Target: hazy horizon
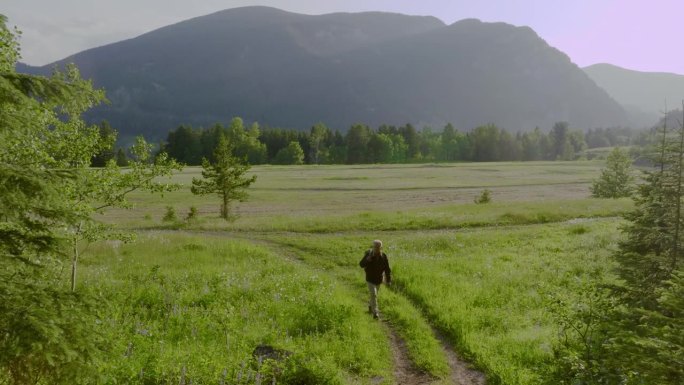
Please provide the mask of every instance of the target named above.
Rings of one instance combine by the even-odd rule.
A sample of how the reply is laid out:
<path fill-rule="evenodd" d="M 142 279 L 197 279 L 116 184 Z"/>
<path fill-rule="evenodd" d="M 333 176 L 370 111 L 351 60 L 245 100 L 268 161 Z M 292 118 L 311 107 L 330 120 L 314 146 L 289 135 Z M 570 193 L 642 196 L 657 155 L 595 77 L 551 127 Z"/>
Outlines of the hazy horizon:
<path fill-rule="evenodd" d="M 191 18 L 231 8 L 258 5 L 270 6 L 293 12 L 308 14 L 322 14 L 338 12 L 384 11 L 414 15 L 428 15 L 436 17 L 448 24 L 467 18 L 476 18 L 486 21 L 500 21 L 512 24 L 529 26 L 551 45 L 568 54 L 575 63 L 582 67 L 599 63 L 607 63 L 639 71 L 684 73 L 684 57 L 674 49 L 679 41 L 672 26 L 677 25 L 677 14 L 684 9 L 684 4 L 674 0 L 656 0 L 652 2 L 608 0 L 599 3 L 588 0 L 580 0 L 569 3 L 558 3 L 539 0 L 490 1 L 474 2 L 459 0 L 428 0 L 421 2 L 379 0 L 371 1 L 351 0 L 347 1 L 281 0 L 250 1 L 244 0 L 202 0 L 191 3 L 179 0 L 162 0 L 103 2 L 76 0 L 63 0 L 58 3 L 44 0 L 10 0 L 2 12 L 9 18 L 9 24 L 22 30 L 22 62 L 32 65 L 44 65 L 87 49 L 135 37 L 146 32 Z"/>

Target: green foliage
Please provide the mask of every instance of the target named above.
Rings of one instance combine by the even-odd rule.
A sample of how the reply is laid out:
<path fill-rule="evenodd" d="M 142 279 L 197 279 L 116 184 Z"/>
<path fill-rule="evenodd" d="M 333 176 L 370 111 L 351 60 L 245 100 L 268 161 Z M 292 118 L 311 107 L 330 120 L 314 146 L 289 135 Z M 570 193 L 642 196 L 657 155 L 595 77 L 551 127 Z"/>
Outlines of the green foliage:
<path fill-rule="evenodd" d="M 266 162 L 266 153 L 267 155 L 266 145 L 262 143 L 258 140 L 260 133 L 259 124 L 253 123 L 249 130 L 246 130 L 242 119 L 238 117 L 232 119 L 230 126 L 228 127 L 226 137 L 232 147 L 233 153 L 238 159 L 245 159 L 248 164 L 261 164 Z"/>
<path fill-rule="evenodd" d="M 356 124 L 351 127 L 348 132 L 346 137 L 347 157 L 346 163 L 350 164 L 367 163 L 367 154 L 368 150 L 367 148 L 371 135 L 371 130 L 367 125 Z"/>
<path fill-rule="evenodd" d="M 293 141 L 288 144 L 288 146 L 280 150 L 277 154 L 274 160 L 274 164 L 289 165 L 299 165 L 304 163 L 304 154 L 303 150 L 300 145 L 298 141 Z"/>
<path fill-rule="evenodd" d="M 375 130 L 363 124 L 352 125 L 344 135 L 337 130 L 333 131 L 321 123 L 314 125 L 309 132 L 276 128 L 259 128 L 255 122 L 249 130 L 245 130 L 244 123 L 240 118 L 234 118 L 228 128 L 218 124 L 208 129 L 196 128 L 183 125 L 169 133 L 164 148 L 172 158 L 189 165 L 199 165 L 202 156 L 214 162 L 213 151 L 221 135 L 226 135 L 233 148 L 234 154 L 241 159 L 246 156 L 249 164 L 294 164 L 284 160 L 286 154 L 291 152 L 287 147 L 293 142 L 297 142 L 303 151 L 303 163 L 320 164 L 404 163 L 434 161 L 524 161 L 547 160 L 572 160 L 587 151 L 589 137 L 596 143 L 616 145 L 643 144 L 643 132 L 616 128 L 590 130 L 586 134 L 576 130 L 570 130 L 567 123 L 557 123 L 551 133 L 547 134 L 537 127 L 533 131 L 514 134 L 492 124 L 477 127 L 468 133 L 460 132 L 448 123 L 441 132 L 435 132 L 429 126 L 419 130 L 409 124 L 400 127 L 381 125 Z"/>
<path fill-rule="evenodd" d="M 632 161 L 629 155 L 619 147 L 612 150 L 608 156 L 606 162 L 606 167 L 602 171 L 600 177 L 592 183 L 591 190 L 593 197 L 602 198 L 616 198 L 627 197 L 631 195 L 633 188 L 632 184 L 634 180 L 631 170 Z"/>
<path fill-rule="evenodd" d="M 574 156 L 573 149 L 570 140 L 569 126 L 567 122 L 556 122 L 554 125 L 550 133 L 551 155 L 550 153 L 551 159 L 564 160 L 572 160 Z"/>
<path fill-rule="evenodd" d="M 202 174 L 202 179 L 193 178 L 191 190 L 193 194 L 201 195 L 212 194 L 216 194 L 220 196 L 222 201 L 220 216 L 225 220 L 230 219 L 232 202 L 237 201 L 243 202 L 247 197 L 245 190 L 247 188 L 256 181 L 256 176 L 246 177 L 245 175 L 251 166 L 241 161 L 232 154 L 232 149 L 226 138 L 222 136 L 219 141 L 214 153 L 215 162 L 210 162 L 205 158 L 202 165 L 203 169 Z"/>
<path fill-rule="evenodd" d="M 132 149 L 135 159 L 132 168 L 124 174 L 110 158 L 103 168 L 93 169 L 89 167 L 94 158 L 110 149 L 114 139 L 114 131 L 86 125 L 80 114 L 104 100 L 104 91 L 93 89 L 91 82 L 82 79 L 75 66 L 67 66 L 64 72 L 56 72 L 49 78 L 14 74 L 14 62 L 18 57 L 18 46 L 3 17 L 0 21 L 0 39 L 3 49 L 0 77 L 0 178 L 3 182 L 0 188 L 0 259 L 2 274 L 3 310 L 0 314 L 2 347 L 0 354 L 0 374 L 12 384 L 35 383 L 90 383 L 96 374 L 93 365 L 99 349 L 94 316 L 89 305 L 98 299 L 95 294 L 66 294 L 62 280 L 66 254 L 71 257 L 71 292 L 75 290 L 77 265 L 83 244 L 105 238 L 130 239 L 130 235 L 111 231 L 111 227 L 94 220 L 95 216 L 110 207 L 130 207 L 126 199 L 128 193 L 140 189 L 155 192 L 169 191 L 173 186 L 156 180 L 177 168 L 175 162 L 163 155 L 153 162 L 149 159 L 150 148 L 141 137 Z"/>
<path fill-rule="evenodd" d="M 478 204 L 486 204 L 491 202 L 492 200 L 491 195 L 491 191 L 488 189 L 486 189 L 481 192 L 480 196 L 475 199 L 475 203 Z"/>
<path fill-rule="evenodd" d="M 118 154 L 114 154 L 114 146 L 117 134 L 115 130 L 111 127 L 107 121 L 103 121 L 99 127 L 99 133 L 102 144 L 102 149 L 92 157 L 91 164 L 92 167 L 104 167 L 110 160 L 115 158 Z"/>
<path fill-rule="evenodd" d="M 683 222 L 681 202 L 684 197 L 683 181 L 684 163 L 684 129 L 670 130 L 664 127 L 658 134 L 656 147 L 652 151 L 655 169 L 645 171 L 644 182 L 638 186 L 634 199 L 636 209 L 625 216 L 629 223 L 624 230 L 627 238 L 620 246 L 620 251 L 616 256 L 621 263 L 620 273 L 631 293 L 629 296 L 637 303 L 649 308 L 654 304 L 657 297 L 658 288 L 671 277 L 672 272 L 681 264 L 682 252 L 681 231 Z"/>
<path fill-rule="evenodd" d="M 0 168 L 0 262 L 0 380 L 12 384 L 81 383 L 95 375 L 92 365 L 98 353 L 98 335 L 91 330 L 95 319 L 87 310 L 90 299 L 66 292 L 60 276 L 64 254 L 61 229 L 74 225 L 82 216 L 64 198 L 64 188 L 80 178 L 74 168 L 89 165 L 90 158 L 99 146 L 79 119 L 79 113 L 101 100 L 104 94 L 91 88 L 89 83 L 80 80 L 76 69 L 70 66 L 65 73 L 57 73 L 50 78 L 15 74 L 14 67 L 19 56 L 15 34 L 6 28 L 4 16 L 0 16 Z M 84 148 L 69 148 L 66 143 L 71 142 Z"/>
<path fill-rule="evenodd" d="M 115 230 L 110 226 L 94 219 L 96 214 L 104 214 L 109 208 L 119 208 L 130 209 L 132 205 L 127 198 L 130 193 L 138 190 L 160 194 L 178 189 L 180 185 L 162 180 L 162 177 L 170 177 L 173 171 L 180 170 L 181 166 L 164 153 L 158 154 L 153 160 L 152 145 L 146 142 L 142 137 L 138 137 L 135 144 L 129 149 L 134 158 L 128 163 L 128 168 L 124 173 L 112 159 L 102 169 L 90 169 L 84 166 L 73 169 L 77 176 L 62 186 L 64 199 L 72 211 L 78 214 L 79 220 L 65 229 L 65 237 L 69 240 L 72 260 L 72 269 L 71 288 L 75 291 L 77 265 L 82 252 L 81 245 L 85 243 L 84 250 L 89 243 L 102 239 L 116 239 L 124 241 L 132 240 L 132 234 Z M 83 164 L 78 161 L 71 164 Z"/>
<path fill-rule="evenodd" d="M 254 123 L 248 130 L 245 129 L 243 119 L 235 117 L 227 128 L 219 123 L 208 129 L 196 129 L 186 125 L 181 125 L 175 130 L 169 132 L 163 150 L 178 161 L 188 165 L 200 165 L 204 157 L 211 162 L 215 162 L 214 151 L 221 136 L 225 136 L 231 144 L 233 154 L 239 158 L 245 158 L 251 164 L 261 164 L 267 161 L 267 152 L 266 145 L 258 140 L 261 134 L 258 124 Z"/>
<path fill-rule="evenodd" d="M 620 383 L 620 373 L 614 369 L 615 363 L 619 361 L 619 352 L 612 349 L 609 338 L 614 332 L 615 326 L 614 321 L 618 303 L 606 286 L 605 273 L 599 270 L 580 277 L 568 277 L 568 287 L 561 292 L 549 293 L 547 308 L 559 328 L 558 337 L 553 347 L 555 365 L 551 366 L 545 380 L 549 384 L 596 384 L 603 383 L 616 384 Z"/>
<path fill-rule="evenodd" d="M 162 217 L 162 221 L 167 222 L 176 222 L 178 219 L 175 209 L 173 206 L 166 206 L 166 211 L 163 218 Z"/>
<path fill-rule="evenodd" d="M 188 222 L 194 221 L 198 219 L 199 215 L 199 213 L 197 207 L 193 206 L 191 206 L 186 216 L 185 220 Z"/>
<path fill-rule="evenodd" d="M 332 134 L 331 130 L 322 123 L 318 123 L 312 127 L 309 136 L 310 153 L 309 158 L 311 164 L 317 164 L 322 163 L 325 159 L 329 157 L 327 141 Z"/>
<path fill-rule="evenodd" d="M 684 126 L 669 130 L 665 119 L 663 126 L 656 131 L 656 141 L 651 157 L 654 168 L 645 172 L 644 182 L 638 186 L 634 197 L 635 209 L 624 216 L 629 222 L 622 228 L 626 238 L 620 244 L 615 256 L 619 281 L 609 291 L 596 289 L 586 290 L 588 301 L 579 301 L 581 308 L 565 318 L 565 322 L 574 330 L 572 338 L 566 338 L 561 346 L 556 375 L 557 383 L 618 384 L 681 384 L 684 379 L 682 367 L 682 313 L 684 306 L 681 302 L 682 282 L 680 270 L 682 257 L 681 232 L 683 223 L 681 202 L 684 197 Z M 612 171 L 604 171 L 601 182 L 616 184 L 627 179 L 630 161 L 627 155 L 615 149 L 608 158 Z M 609 188 L 595 184 L 593 189 L 605 192 Z"/>
<path fill-rule="evenodd" d="M 500 156 L 501 149 L 497 146 L 500 134 L 500 129 L 496 126 L 492 124 L 481 126 L 474 129 L 469 135 L 470 139 L 472 158 L 475 161 L 498 161 L 503 159 Z"/>
<path fill-rule="evenodd" d="M 59 266 L 50 266 L 55 262 L 45 262 L 39 266 L 3 264 L 3 268 L 0 272 L 0 328 L 0 382 L 13 384 L 88 384 L 98 377 L 96 366 L 101 352 L 107 346 L 101 333 L 94 327 L 98 321 L 95 298 L 91 295 L 76 294 L 63 290 L 64 286 L 58 272 Z"/>
<path fill-rule="evenodd" d="M 117 151 L 116 155 L 116 159 L 115 161 L 117 166 L 122 167 L 128 167 L 129 163 L 129 160 L 125 152 L 121 147 Z"/>
<path fill-rule="evenodd" d="M 624 228 L 626 237 L 615 256 L 619 264 L 617 272 L 625 284 L 615 287 L 614 294 L 624 305 L 616 320 L 621 328 L 613 336 L 616 349 L 621 352 L 621 362 L 617 367 L 626 375 L 638 372 L 638 378 L 631 378 L 629 383 L 639 383 L 680 384 L 684 379 L 684 373 L 681 369 L 681 336 L 671 328 L 681 327 L 681 319 L 676 319 L 682 310 L 680 301 L 672 301 L 672 295 L 681 291 L 681 272 L 683 250 L 681 238 L 684 221 L 682 214 L 682 200 L 684 196 L 684 124 L 670 130 L 665 123 L 657 132 L 656 143 L 652 156 L 655 169 L 647 172 L 635 195 L 635 210 L 625 215 L 629 222 Z"/>

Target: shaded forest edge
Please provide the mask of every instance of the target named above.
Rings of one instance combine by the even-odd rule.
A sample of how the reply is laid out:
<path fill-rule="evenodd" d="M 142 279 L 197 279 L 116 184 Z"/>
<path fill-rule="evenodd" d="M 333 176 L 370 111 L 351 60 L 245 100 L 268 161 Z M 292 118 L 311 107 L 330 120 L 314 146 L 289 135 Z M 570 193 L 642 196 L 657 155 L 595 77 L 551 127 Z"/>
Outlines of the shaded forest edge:
<path fill-rule="evenodd" d="M 585 132 L 571 129 L 567 122 L 557 122 L 548 133 L 538 128 L 530 132 L 512 133 L 493 124 L 479 126 L 469 132 L 462 132 L 449 123 L 439 132 L 427 127 L 420 130 L 409 124 L 401 126 L 382 125 L 375 129 L 363 124 L 354 124 L 344 134 L 321 123 L 315 125 L 308 131 L 289 129 L 261 127 L 255 122 L 247 128 L 241 118 L 235 117 L 227 126 L 219 123 L 207 128 L 182 125 L 169 133 L 165 141 L 159 143 L 158 148 L 174 159 L 186 165 L 201 165 L 203 157 L 213 162 L 213 151 L 221 136 L 225 136 L 231 144 L 235 155 L 253 165 L 264 164 L 294 165 L 299 164 L 370 164 L 468 161 L 473 162 L 557 160 L 589 159 L 605 155 L 593 149 L 620 146 L 636 146 L 631 155 L 635 158 L 639 156 L 637 148 L 649 142 L 649 131 L 620 127 L 591 129 Z M 116 158 L 120 160 L 126 156 L 122 149 L 115 151 L 111 148 L 96 157 L 92 166 L 103 166 L 108 159 Z M 115 132 L 107 122 L 101 122 L 100 129 L 102 137 L 115 137 Z"/>

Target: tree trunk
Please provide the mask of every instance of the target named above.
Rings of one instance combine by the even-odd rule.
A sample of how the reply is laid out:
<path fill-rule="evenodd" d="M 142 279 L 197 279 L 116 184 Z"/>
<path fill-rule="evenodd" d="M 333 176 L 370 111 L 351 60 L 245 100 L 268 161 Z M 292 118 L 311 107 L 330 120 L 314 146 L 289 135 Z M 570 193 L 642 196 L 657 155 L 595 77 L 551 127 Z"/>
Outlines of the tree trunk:
<path fill-rule="evenodd" d="M 224 220 L 228 220 L 229 208 L 229 202 L 228 195 L 225 191 L 222 196 L 223 198 L 223 203 L 221 209 L 221 216 Z"/>
<path fill-rule="evenodd" d="M 77 238 L 75 235 L 72 241 L 72 255 L 71 278 L 71 291 L 74 292 L 75 290 L 76 284 L 77 264 L 79 255 Z"/>

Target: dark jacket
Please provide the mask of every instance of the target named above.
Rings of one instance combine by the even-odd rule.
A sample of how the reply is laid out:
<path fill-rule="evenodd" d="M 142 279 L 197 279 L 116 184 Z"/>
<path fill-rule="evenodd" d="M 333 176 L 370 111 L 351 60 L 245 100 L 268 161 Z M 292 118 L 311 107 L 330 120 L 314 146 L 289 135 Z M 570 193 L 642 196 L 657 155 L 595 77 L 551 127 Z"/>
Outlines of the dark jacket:
<path fill-rule="evenodd" d="M 360 262 L 360 266 L 365 269 L 366 277 L 366 281 L 377 285 L 383 283 L 383 273 L 385 274 L 386 282 L 391 283 L 391 271 L 388 260 L 387 255 L 381 252 L 380 256 L 373 255 L 373 249 L 366 251 L 366 252 L 363 258 Z"/>

